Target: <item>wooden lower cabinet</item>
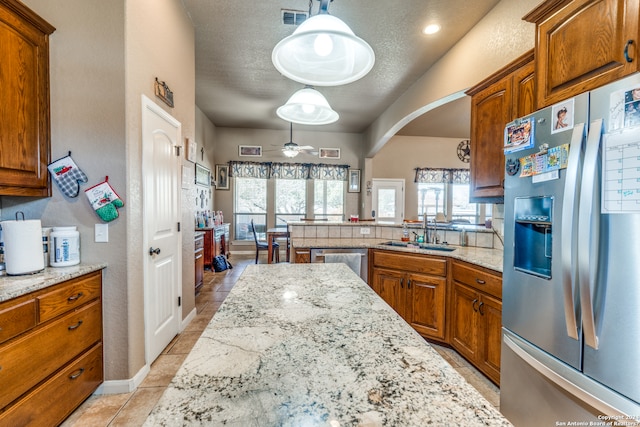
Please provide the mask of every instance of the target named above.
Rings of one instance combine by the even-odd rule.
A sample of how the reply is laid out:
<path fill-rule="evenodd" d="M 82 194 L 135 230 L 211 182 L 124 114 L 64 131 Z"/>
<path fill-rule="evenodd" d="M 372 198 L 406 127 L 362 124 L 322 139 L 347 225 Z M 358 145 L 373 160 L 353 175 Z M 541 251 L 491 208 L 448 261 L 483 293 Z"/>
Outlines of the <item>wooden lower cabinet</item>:
<path fill-rule="evenodd" d="M 0 330 L 20 324 L 20 329 L 12 328 L 9 334 L 0 336 L 0 425 L 58 425 L 88 397 L 103 382 L 102 329 L 102 271 L 97 271 L 0 303 Z"/>
<path fill-rule="evenodd" d="M 451 331 L 450 343 L 454 348 L 498 385 L 500 380 L 501 321 L 502 303 L 496 293 L 495 284 L 499 277 L 478 268 L 474 268 L 469 264 L 453 261 L 452 266 L 451 307 L 450 323 Z M 471 277 L 468 273 L 475 273 Z M 486 292 L 488 288 L 492 294 Z"/>
<path fill-rule="evenodd" d="M 198 234 L 194 240 L 194 265 L 195 269 L 194 276 L 195 278 L 194 283 L 195 293 L 198 294 L 200 290 L 203 285 L 204 271 L 204 234 Z"/>
<path fill-rule="evenodd" d="M 446 306 L 446 259 L 417 255 L 411 255 L 381 251 L 373 251 L 373 270 L 371 285 L 374 291 L 423 336 L 442 341 L 446 336 L 445 326 Z"/>
<path fill-rule="evenodd" d="M 293 258 L 293 262 L 296 263 L 311 263 L 310 249 L 306 248 L 293 248 L 294 257 Z"/>
<path fill-rule="evenodd" d="M 400 253 L 391 251 L 372 250 L 370 256 L 370 287 L 419 333 L 426 338 L 450 345 L 495 383 L 499 385 L 500 375 L 501 323 L 502 305 L 501 301 L 502 281 L 500 273 L 458 260 L 426 255 Z"/>

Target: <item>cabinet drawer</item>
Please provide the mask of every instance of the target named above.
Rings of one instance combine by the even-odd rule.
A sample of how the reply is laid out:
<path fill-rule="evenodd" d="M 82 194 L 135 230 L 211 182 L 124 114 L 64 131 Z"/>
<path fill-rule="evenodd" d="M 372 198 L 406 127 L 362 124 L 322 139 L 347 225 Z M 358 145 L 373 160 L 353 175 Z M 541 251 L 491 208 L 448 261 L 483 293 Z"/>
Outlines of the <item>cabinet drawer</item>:
<path fill-rule="evenodd" d="M 501 277 L 486 272 L 458 262 L 452 262 L 452 276 L 454 280 L 472 287 L 478 290 L 489 294 L 501 299 L 502 297 L 502 281 Z"/>
<path fill-rule="evenodd" d="M 5 406 L 60 368 L 86 349 L 101 340 L 102 334 L 101 301 L 97 300 L 52 322 L 19 339 L 0 347 L 0 408 Z"/>
<path fill-rule="evenodd" d="M 62 286 L 57 288 L 51 292 L 42 295 L 37 298 L 39 303 L 39 322 L 44 322 L 73 309 L 101 295 L 101 272 L 99 271 L 68 281 Z"/>
<path fill-rule="evenodd" d="M 41 425 L 56 425 L 60 423 L 96 389 L 103 382 L 103 367 L 102 344 L 100 343 L 71 363 L 50 379 L 27 395 L 15 405 L 0 415 L 0 425 L 24 426 Z"/>
<path fill-rule="evenodd" d="M 196 252 L 198 250 L 203 250 L 204 248 L 204 236 L 200 236 L 200 237 L 195 238 L 194 243 Z"/>
<path fill-rule="evenodd" d="M 445 277 L 447 273 L 447 260 L 423 255 L 409 255 L 383 251 L 374 251 L 373 256 L 373 262 L 375 267 L 382 267 L 405 271 L 428 274 Z"/>
<path fill-rule="evenodd" d="M 33 328 L 36 324 L 36 301 L 33 299 L 20 303 L 20 304 L 5 308 L 0 308 L 0 343 L 1 343 L 29 329 Z"/>

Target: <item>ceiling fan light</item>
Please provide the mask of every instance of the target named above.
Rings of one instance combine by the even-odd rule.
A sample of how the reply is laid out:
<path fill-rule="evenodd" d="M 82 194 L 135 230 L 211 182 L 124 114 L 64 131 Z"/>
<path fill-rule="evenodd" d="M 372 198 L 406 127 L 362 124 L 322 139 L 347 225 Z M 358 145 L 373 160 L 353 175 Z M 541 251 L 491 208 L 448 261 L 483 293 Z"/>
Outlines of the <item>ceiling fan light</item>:
<path fill-rule="evenodd" d="M 276 112 L 278 116 L 284 120 L 298 124 L 311 125 L 321 125 L 333 123 L 338 120 L 339 114 L 331 108 L 325 97 L 319 92 L 313 88 L 307 87 L 295 92 L 284 105 L 278 108 Z"/>
<path fill-rule="evenodd" d="M 285 147 L 285 148 L 282 149 L 283 154 L 287 157 L 292 158 L 297 156 L 299 152 L 299 150 L 297 150 L 290 148 Z"/>
<path fill-rule="evenodd" d="M 306 20 L 289 36 L 280 41 L 275 47 L 272 53 L 272 60 L 277 70 L 286 77 L 305 84 L 320 86 L 335 86 L 350 83 L 364 77 L 373 67 L 375 60 L 375 55 L 373 50 L 367 42 L 356 36 L 348 26 L 338 18 L 325 13 L 316 15 Z"/>

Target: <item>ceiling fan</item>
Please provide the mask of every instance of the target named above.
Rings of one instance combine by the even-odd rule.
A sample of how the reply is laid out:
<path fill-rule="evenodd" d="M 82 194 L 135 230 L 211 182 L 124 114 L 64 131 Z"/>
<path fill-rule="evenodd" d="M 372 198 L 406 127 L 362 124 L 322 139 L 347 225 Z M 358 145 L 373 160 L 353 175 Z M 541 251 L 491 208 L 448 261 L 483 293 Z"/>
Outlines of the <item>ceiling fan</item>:
<path fill-rule="evenodd" d="M 307 146 L 301 146 L 296 143 L 292 141 L 292 124 L 290 121 L 290 141 L 284 144 L 282 149 L 282 153 L 287 157 L 292 158 L 297 156 L 300 152 L 304 152 L 304 153 L 313 155 L 317 155 L 318 153 L 313 146 L 305 145 Z"/>

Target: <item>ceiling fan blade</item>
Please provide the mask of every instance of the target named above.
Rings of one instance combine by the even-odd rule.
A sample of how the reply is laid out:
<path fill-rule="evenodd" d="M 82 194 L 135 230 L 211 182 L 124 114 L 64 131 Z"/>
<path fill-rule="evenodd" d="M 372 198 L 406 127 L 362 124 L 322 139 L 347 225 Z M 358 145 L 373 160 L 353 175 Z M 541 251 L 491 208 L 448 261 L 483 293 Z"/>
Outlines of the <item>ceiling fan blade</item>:
<path fill-rule="evenodd" d="M 299 146 L 299 149 L 304 150 L 314 150 L 316 149 L 312 146 L 308 146 L 309 145 L 305 146 Z"/>

